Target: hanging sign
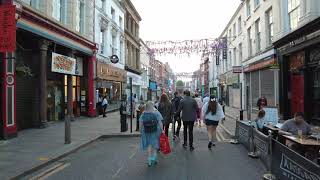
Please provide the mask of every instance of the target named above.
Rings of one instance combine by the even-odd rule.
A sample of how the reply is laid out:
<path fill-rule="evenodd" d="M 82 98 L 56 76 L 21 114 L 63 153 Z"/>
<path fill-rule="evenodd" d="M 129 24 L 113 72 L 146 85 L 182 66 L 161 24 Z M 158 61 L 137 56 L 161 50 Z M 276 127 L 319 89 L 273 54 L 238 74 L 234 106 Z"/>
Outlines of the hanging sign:
<path fill-rule="evenodd" d="M 110 57 L 110 61 L 115 64 L 119 62 L 119 59 L 117 55 L 113 55 Z"/>
<path fill-rule="evenodd" d="M 16 22 L 15 15 L 16 11 L 15 6 L 11 5 L 1 5 L 0 8 L 0 52 L 11 52 L 15 51 L 16 47 Z"/>
<path fill-rule="evenodd" d="M 64 74 L 68 74 L 75 75 L 76 73 L 76 59 L 62 55 L 56 53 L 52 53 L 52 72 L 55 72 Z"/>
<path fill-rule="evenodd" d="M 243 70 L 242 66 L 233 66 L 232 69 L 233 69 L 233 73 L 242 73 L 242 68 Z"/>

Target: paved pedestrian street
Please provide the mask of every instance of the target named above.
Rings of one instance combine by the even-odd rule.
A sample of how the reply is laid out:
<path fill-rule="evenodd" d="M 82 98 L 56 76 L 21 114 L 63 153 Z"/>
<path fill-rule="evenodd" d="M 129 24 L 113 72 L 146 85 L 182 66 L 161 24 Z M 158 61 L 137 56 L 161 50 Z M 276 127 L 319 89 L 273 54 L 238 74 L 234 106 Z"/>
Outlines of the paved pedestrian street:
<path fill-rule="evenodd" d="M 92 180 L 96 179 L 141 180 L 203 180 L 207 179 L 222 180 L 256 180 L 261 178 L 265 170 L 259 160 L 248 158 L 246 150 L 240 145 L 233 145 L 227 142 L 218 142 L 211 152 L 207 148 L 206 132 L 202 129 L 196 128 L 195 133 L 195 151 L 191 152 L 182 148 L 181 142 L 172 142 L 172 153 L 166 156 L 159 154 L 159 163 L 154 167 L 148 167 L 146 163 L 146 153 L 141 152 L 139 144 L 139 137 L 132 137 L 108 138 L 100 139 L 70 155 L 32 174 L 24 179 L 42 179 L 55 180 L 88 179 Z"/>

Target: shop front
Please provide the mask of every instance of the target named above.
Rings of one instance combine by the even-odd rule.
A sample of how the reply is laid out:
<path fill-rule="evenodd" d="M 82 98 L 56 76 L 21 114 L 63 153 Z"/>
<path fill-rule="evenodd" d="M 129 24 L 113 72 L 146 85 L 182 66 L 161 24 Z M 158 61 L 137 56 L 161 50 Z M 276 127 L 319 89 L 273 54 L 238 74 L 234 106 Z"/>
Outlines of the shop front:
<path fill-rule="evenodd" d="M 248 109 L 248 112 L 257 114 L 258 111 L 257 102 L 260 97 L 265 97 L 267 100 L 267 106 L 278 106 L 278 76 L 279 70 L 277 69 L 278 63 L 274 55 L 273 55 L 257 62 L 244 67 L 245 79 L 245 89 L 244 93 L 246 94 L 245 98 L 246 105 L 246 109 Z"/>
<path fill-rule="evenodd" d="M 286 119 L 292 118 L 295 112 L 304 112 L 307 121 L 313 124 L 320 125 L 320 37 L 319 29 L 320 25 L 320 17 L 275 42 L 274 44 L 278 51 L 278 56 L 280 67 L 280 112 L 283 118 Z"/>
<path fill-rule="evenodd" d="M 113 66 L 113 65 L 97 61 L 99 62 L 95 63 L 97 64 L 97 68 L 96 89 L 96 93 L 97 103 L 98 101 L 99 96 L 105 96 L 107 99 L 109 104 L 109 108 L 113 108 L 120 107 L 120 103 L 125 93 L 126 83 L 127 78 L 126 71 L 122 69 Z"/>
<path fill-rule="evenodd" d="M 231 107 L 237 108 L 241 108 L 241 105 L 240 98 L 241 100 L 240 89 L 239 74 L 236 74 L 231 71 L 226 74 L 226 88 L 227 86 L 226 95 L 226 105 L 230 106 Z"/>
<path fill-rule="evenodd" d="M 142 84 L 141 80 L 141 76 L 137 74 L 130 72 L 127 71 L 127 83 L 129 86 L 129 78 L 132 78 L 132 91 L 133 95 L 136 95 L 136 97 L 138 100 L 141 95 L 141 84 Z M 130 97 L 130 89 L 127 89 L 127 97 Z"/>

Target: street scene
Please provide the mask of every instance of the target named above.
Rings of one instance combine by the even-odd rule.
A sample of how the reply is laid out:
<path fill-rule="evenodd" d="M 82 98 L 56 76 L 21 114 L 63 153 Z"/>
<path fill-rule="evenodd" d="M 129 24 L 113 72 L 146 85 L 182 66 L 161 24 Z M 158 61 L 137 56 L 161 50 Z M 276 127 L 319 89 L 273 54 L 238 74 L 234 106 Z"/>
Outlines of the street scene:
<path fill-rule="evenodd" d="M 75 180 L 126 179 L 141 180 L 191 180 L 201 179 L 230 180 L 320 180 L 320 2 L 316 0 L 228 0 L 221 1 L 203 0 L 194 1 L 174 0 L 0 0 L 0 180 Z"/>

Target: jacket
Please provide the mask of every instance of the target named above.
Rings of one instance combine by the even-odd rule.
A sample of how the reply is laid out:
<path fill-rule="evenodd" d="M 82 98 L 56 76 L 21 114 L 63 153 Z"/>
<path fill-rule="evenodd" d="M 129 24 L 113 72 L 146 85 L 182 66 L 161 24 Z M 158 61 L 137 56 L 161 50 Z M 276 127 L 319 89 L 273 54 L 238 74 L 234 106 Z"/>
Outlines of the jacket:
<path fill-rule="evenodd" d="M 216 101 L 217 107 L 216 112 L 213 116 L 211 112 L 206 113 L 208 109 L 209 103 L 208 101 L 207 103 L 203 105 L 202 112 L 203 115 L 205 120 L 219 121 L 224 118 L 225 118 L 225 116 L 221 105 L 217 102 Z"/>
<path fill-rule="evenodd" d="M 161 114 L 163 118 L 164 123 L 168 123 L 172 122 L 172 118 L 173 112 L 172 104 L 170 101 L 168 104 L 164 104 L 160 103 L 158 107 L 158 110 Z"/>
<path fill-rule="evenodd" d="M 175 113 L 179 113 L 182 112 L 181 119 L 182 117 L 182 121 L 195 121 L 197 118 L 197 111 L 198 107 L 197 103 L 194 99 L 189 96 L 185 96 L 180 102 L 179 108 L 177 112 Z"/>

